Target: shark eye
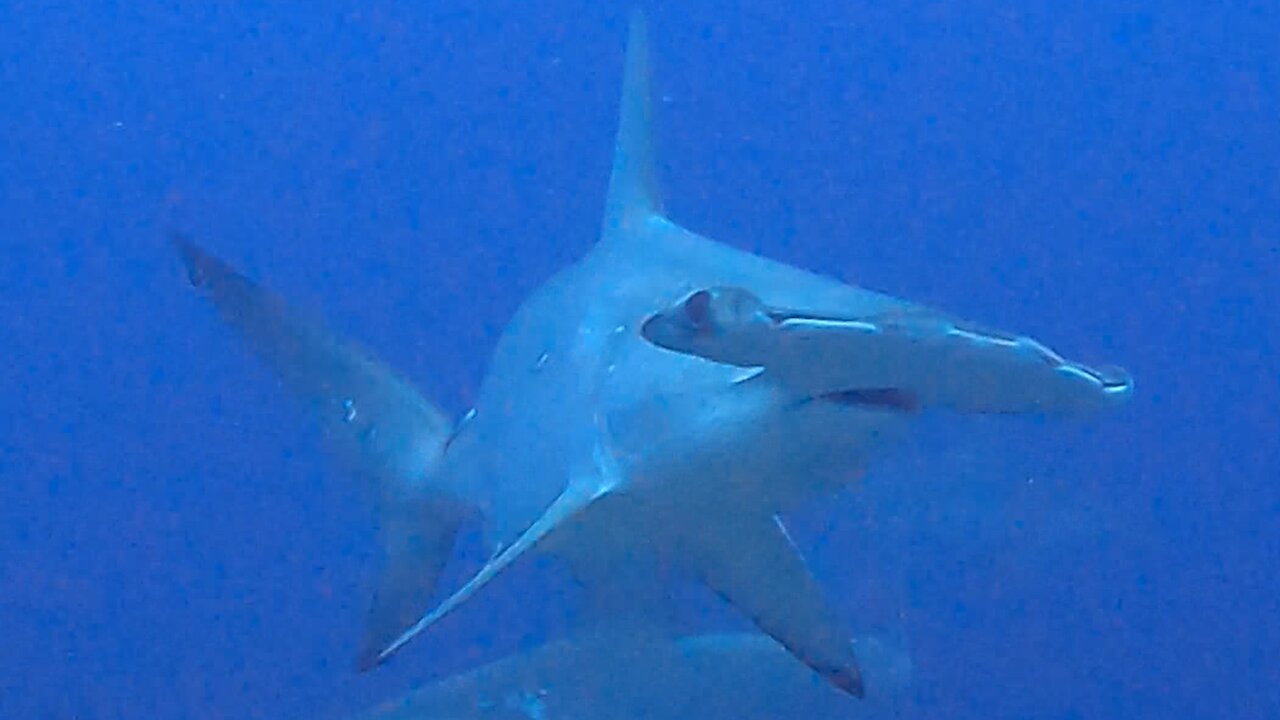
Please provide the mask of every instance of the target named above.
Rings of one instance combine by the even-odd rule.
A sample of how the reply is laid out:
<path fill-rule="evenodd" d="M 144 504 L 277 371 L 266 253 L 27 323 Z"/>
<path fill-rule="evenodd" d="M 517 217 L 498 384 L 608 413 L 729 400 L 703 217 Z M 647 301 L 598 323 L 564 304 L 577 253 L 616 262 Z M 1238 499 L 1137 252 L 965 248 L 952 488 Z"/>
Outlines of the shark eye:
<path fill-rule="evenodd" d="M 688 320 L 697 328 L 704 328 L 712 323 L 712 313 L 711 309 L 712 297 L 710 292 L 706 290 L 699 290 L 688 297 L 683 304 L 684 312 Z"/>

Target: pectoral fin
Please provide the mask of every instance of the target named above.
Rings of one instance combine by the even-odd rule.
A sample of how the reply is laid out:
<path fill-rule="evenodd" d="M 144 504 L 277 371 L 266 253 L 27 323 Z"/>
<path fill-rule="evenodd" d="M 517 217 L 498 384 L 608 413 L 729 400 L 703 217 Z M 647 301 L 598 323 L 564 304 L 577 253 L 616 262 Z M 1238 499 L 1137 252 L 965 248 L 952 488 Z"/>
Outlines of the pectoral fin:
<path fill-rule="evenodd" d="M 760 630 L 774 638 L 794 656 L 841 690 L 859 698 L 864 694 L 862 676 L 853 650 L 852 635 L 827 601 L 824 593 L 778 519 L 770 516 L 738 515 L 730 517 L 708 516 L 684 536 L 682 550 L 685 559 L 706 584 L 754 622 Z"/>

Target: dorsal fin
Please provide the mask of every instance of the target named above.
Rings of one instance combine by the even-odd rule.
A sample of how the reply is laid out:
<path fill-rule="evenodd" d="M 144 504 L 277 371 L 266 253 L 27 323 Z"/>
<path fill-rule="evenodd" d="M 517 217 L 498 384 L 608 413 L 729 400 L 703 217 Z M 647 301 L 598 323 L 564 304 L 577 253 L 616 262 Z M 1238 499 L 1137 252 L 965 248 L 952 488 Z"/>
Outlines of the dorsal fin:
<path fill-rule="evenodd" d="M 647 26 L 643 12 L 635 9 L 630 16 L 620 115 L 602 234 L 605 239 L 623 229 L 625 224 L 663 212 L 653 167 L 654 157 L 651 129 L 651 101 L 649 83 L 649 60 Z"/>

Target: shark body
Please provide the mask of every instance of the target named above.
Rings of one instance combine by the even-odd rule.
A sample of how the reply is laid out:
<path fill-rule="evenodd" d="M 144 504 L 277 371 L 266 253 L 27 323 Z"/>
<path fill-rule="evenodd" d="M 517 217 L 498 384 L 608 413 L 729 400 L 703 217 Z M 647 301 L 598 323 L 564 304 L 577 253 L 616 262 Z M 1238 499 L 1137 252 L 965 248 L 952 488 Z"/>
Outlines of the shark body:
<path fill-rule="evenodd" d="M 589 633 L 554 642 L 428 684 L 360 714 L 352 720 L 452 720 L 465 717 L 475 720 L 742 720 L 749 718 L 873 719 L 894 717 L 910 686 L 911 666 L 906 653 L 873 636 L 858 639 L 869 684 L 877 691 L 862 703 L 835 689 L 797 663 L 771 639 L 755 633 L 724 633 L 675 638 L 647 634 L 596 635 Z"/>
<path fill-rule="evenodd" d="M 177 241 L 192 283 L 204 289 L 224 316 L 307 404 L 351 469 L 374 481 L 387 563 L 370 612 L 361 665 L 373 667 L 460 605 L 529 550 L 550 552 L 566 560 L 602 615 L 650 618 L 664 602 L 654 568 L 669 562 L 705 583 L 804 663 L 850 695 L 864 694 L 851 631 L 831 607 L 788 536 L 778 513 L 846 486 L 909 424 L 919 402 L 981 412 L 1045 412 L 1110 405 L 1127 397 L 1132 383 L 1120 370 L 1095 371 L 1061 360 L 1076 382 L 1064 393 L 1036 392 L 1052 375 L 1029 368 L 1045 360 L 1015 336 L 990 332 L 961 363 L 948 361 L 957 346 L 975 347 L 965 324 L 914 320 L 908 327 L 927 342 L 923 352 L 894 333 L 868 336 L 867 327 L 887 329 L 886 317 L 943 318 L 941 313 L 731 248 L 684 229 L 665 216 L 653 181 L 646 29 L 638 15 L 632 22 L 614 163 L 600 240 L 584 258 L 559 273 L 524 302 L 500 338 L 474 410 L 456 424 L 374 356 L 290 311 L 279 299 L 188 241 Z M 807 323 L 777 326 L 760 338 L 742 318 L 710 326 L 720 340 L 682 345 L 680 324 L 705 320 L 688 301 L 709 289 L 733 287 L 764 308 L 793 308 Z M 469 581 L 424 616 L 464 512 L 480 511 L 494 555 Z M 885 374 L 885 355 L 908 361 L 897 374 Z M 1018 370 L 1003 385 L 991 365 Z M 820 341 L 793 343 L 792 336 L 811 337 L 817 327 Z M 662 324 L 676 335 L 654 335 Z"/>

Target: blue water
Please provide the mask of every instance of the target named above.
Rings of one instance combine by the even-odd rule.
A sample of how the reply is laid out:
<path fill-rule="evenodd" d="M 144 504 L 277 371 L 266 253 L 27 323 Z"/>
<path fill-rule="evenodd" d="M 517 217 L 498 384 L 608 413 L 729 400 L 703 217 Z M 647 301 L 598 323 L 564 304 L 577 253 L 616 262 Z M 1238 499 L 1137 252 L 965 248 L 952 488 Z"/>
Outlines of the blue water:
<path fill-rule="evenodd" d="M 531 643 L 563 622 L 563 605 L 537 590 L 544 574 L 529 568 L 377 674 L 357 676 L 353 661 L 377 548 L 359 487 L 331 470 L 300 415 L 187 287 L 165 237 L 180 228 L 381 353 L 453 412 L 468 407 L 499 329 L 529 290 L 590 246 L 600 219 L 614 122 L 627 7 L 615 2 L 84 3 L 0 2 L 0 639 L 0 717 L 44 719 L 341 717 L 442 672 Z M 694 1 L 651 8 L 663 182 L 672 214 L 690 228 L 770 256 L 1036 336 L 1076 359 L 1126 364 L 1139 383 L 1131 405 L 1093 423 L 989 421 L 935 427 L 868 478 L 868 497 L 805 514 L 797 534 L 852 617 L 897 618 L 917 667 L 908 718 L 1280 718 L 1280 474 L 1277 461 L 1280 325 L 1280 7 L 1270 3 L 1084 2 L 1032 8 L 1016 3 L 738 3 Z"/>

